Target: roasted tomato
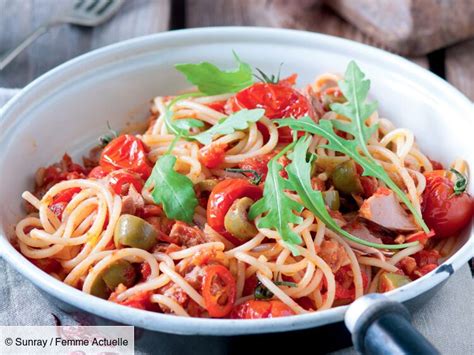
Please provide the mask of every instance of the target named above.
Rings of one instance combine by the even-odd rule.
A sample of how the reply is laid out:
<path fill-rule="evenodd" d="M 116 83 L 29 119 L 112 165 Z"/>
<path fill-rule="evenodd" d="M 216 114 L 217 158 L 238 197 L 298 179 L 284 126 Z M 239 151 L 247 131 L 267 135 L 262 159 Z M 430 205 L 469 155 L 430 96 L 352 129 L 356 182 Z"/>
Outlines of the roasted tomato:
<path fill-rule="evenodd" d="M 202 292 L 206 309 L 211 317 L 216 318 L 221 318 L 227 316 L 231 311 L 234 305 L 236 297 L 236 281 L 228 269 L 221 265 L 210 265 L 205 267 L 202 288 Z"/>
<path fill-rule="evenodd" d="M 227 101 L 225 100 L 218 100 L 220 101 L 216 101 L 206 104 L 206 106 L 210 107 L 210 108 L 222 113 L 225 113 L 225 106 Z"/>
<path fill-rule="evenodd" d="M 146 150 L 142 141 L 137 137 L 130 135 L 121 135 L 113 140 L 106 146 L 102 152 L 99 163 L 106 171 L 112 171 L 122 169 L 127 169 L 140 175 L 144 179 L 148 178 L 151 172 L 151 165 L 146 156 Z"/>
<path fill-rule="evenodd" d="M 136 294 L 132 296 L 124 301 L 118 301 L 115 299 L 116 295 L 114 291 L 109 298 L 109 300 L 125 306 L 126 306 L 143 310 L 156 311 L 160 310 L 159 306 L 150 301 L 150 297 L 152 296 L 153 292 L 149 291 L 144 291 Z"/>
<path fill-rule="evenodd" d="M 214 187 L 208 199 L 207 212 L 207 221 L 209 226 L 228 239 L 233 243 L 237 245 L 241 244 L 241 241 L 237 238 L 232 236 L 225 228 L 224 219 L 231 206 L 235 200 L 244 197 L 248 197 L 256 201 L 262 197 L 262 192 L 261 188 L 243 179 L 229 179 L 220 182 Z"/>
<path fill-rule="evenodd" d="M 353 281 L 353 273 L 349 264 L 340 268 L 335 274 L 335 281 L 336 285 L 335 294 L 335 300 L 348 300 L 353 301 L 355 298 L 355 287 Z M 363 272 L 361 272 L 362 277 L 363 287 L 365 289 L 368 283 L 368 279 L 367 275 Z M 325 286 L 326 284 L 326 278 L 323 279 Z"/>
<path fill-rule="evenodd" d="M 213 144 L 200 155 L 199 159 L 204 166 L 211 169 L 218 167 L 222 163 L 224 162 L 225 155 L 227 147 L 227 144 Z"/>
<path fill-rule="evenodd" d="M 239 168 L 246 170 L 253 170 L 262 177 L 262 181 L 264 181 L 268 172 L 268 164 L 271 159 L 275 156 L 275 153 L 269 153 L 264 155 L 260 155 L 248 158 L 239 163 Z"/>
<path fill-rule="evenodd" d="M 133 185 L 137 192 L 141 192 L 143 187 L 144 183 L 139 175 L 125 170 L 118 170 L 111 172 L 108 176 L 109 184 L 116 194 L 123 195 L 128 194 L 128 186 Z"/>
<path fill-rule="evenodd" d="M 55 196 L 54 197 L 52 202 L 50 206 L 49 207 L 58 218 L 61 219 L 64 210 L 67 205 L 72 199 L 74 195 L 81 191 L 81 188 L 77 187 L 75 188 L 70 188 L 62 191 Z"/>
<path fill-rule="evenodd" d="M 108 175 L 108 171 L 107 171 L 101 166 L 96 166 L 89 172 L 88 177 L 89 178 L 100 179 Z"/>
<path fill-rule="evenodd" d="M 267 301 L 257 300 L 250 300 L 237 306 L 233 309 L 231 314 L 231 318 L 236 319 L 252 319 L 271 318 L 295 315 L 294 311 L 281 301 L 279 300 L 271 300 Z"/>
<path fill-rule="evenodd" d="M 436 173 L 426 173 L 426 187 L 423 193 L 422 200 L 422 214 L 427 225 L 435 231 L 437 237 L 444 238 L 454 236 L 471 221 L 473 214 L 473 200 L 469 194 L 465 192 L 467 182 L 464 180 L 456 184 L 456 192 L 454 183 L 446 177 Z"/>
<path fill-rule="evenodd" d="M 231 98 L 229 100 L 227 104 L 228 109 L 232 112 L 236 112 L 243 109 L 248 109 L 263 108 L 267 117 L 271 119 L 292 117 L 299 118 L 308 115 L 314 117 L 313 108 L 308 98 L 286 83 L 265 83 L 259 82 L 241 91 Z M 290 127 L 279 128 L 279 142 L 291 142 L 292 138 L 292 133 Z"/>

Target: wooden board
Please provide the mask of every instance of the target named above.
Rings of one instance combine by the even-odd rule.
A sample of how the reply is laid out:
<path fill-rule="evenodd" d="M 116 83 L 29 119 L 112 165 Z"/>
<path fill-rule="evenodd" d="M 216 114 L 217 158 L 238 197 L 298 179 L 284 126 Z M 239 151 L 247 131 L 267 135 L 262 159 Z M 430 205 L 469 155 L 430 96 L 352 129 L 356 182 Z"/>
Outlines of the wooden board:
<path fill-rule="evenodd" d="M 470 40 L 451 47 L 446 50 L 446 57 L 445 61 L 446 67 L 446 78 L 450 83 L 456 87 L 469 98 L 474 101 L 474 40 Z"/>
<path fill-rule="evenodd" d="M 320 1 L 316 0 L 301 0 L 297 1 L 275 0 L 187 0 L 186 5 L 186 27 L 221 26 L 231 25 L 242 26 L 261 26 L 299 29 L 328 34 L 353 40 L 388 50 L 359 31 L 352 25 L 342 19 Z M 426 57 L 409 58 L 427 69 L 428 62 Z"/>
<path fill-rule="evenodd" d="M 170 12 L 170 0 L 134 0 L 125 2 L 123 6 L 113 18 L 103 25 L 93 28 L 87 28 L 67 25 L 57 26 L 44 35 L 28 48 L 8 66 L 0 72 L 0 87 L 22 87 L 40 75 L 54 67 L 70 59 L 93 49 L 134 37 L 167 30 L 169 26 Z M 37 0 L 0 0 L 0 53 L 4 52 L 18 44 L 25 37 L 43 23 L 69 6 L 71 2 L 67 1 Z"/>

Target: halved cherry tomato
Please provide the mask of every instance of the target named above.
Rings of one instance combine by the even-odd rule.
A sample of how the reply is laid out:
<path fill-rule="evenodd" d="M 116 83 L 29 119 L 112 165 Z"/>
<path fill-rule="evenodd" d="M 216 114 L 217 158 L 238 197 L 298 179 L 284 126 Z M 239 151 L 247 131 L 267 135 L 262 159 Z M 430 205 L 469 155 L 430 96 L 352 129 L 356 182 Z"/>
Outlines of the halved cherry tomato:
<path fill-rule="evenodd" d="M 101 166 L 96 166 L 89 172 L 88 177 L 89 178 L 100 179 L 108 175 L 108 171 L 107 171 Z"/>
<path fill-rule="evenodd" d="M 293 117 L 297 119 L 306 115 L 315 116 L 312 106 L 308 98 L 286 83 L 282 84 L 268 83 L 259 82 L 241 91 L 228 100 L 227 107 L 231 112 L 236 112 L 243 109 L 250 109 L 261 108 L 265 109 L 265 115 L 271 119 Z M 279 142 L 290 142 L 292 139 L 292 130 L 288 127 L 279 128 Z"/>
<path fill-rule="evenodd" d="M 458 195 L 454 194 L 454 183 L 446 177 L 433 173 L 426 173 L 426 187 L 422 196 L 422 215 L 427 225 L 435 231 L 437 237 L 444 238 L 454 236 L 471 221 L 474 212 L 473 201 L 470 195 L 464 192 Z"/>
<path fill-rule="evenodd" d="M 128 186 L 133 185 L 137 192 L 141 192 L 143 187 L 144 183 L 140 176 L 131 172 L 124 170 L 118 170 L 111 172 L 108 176 L 109 184 L 116 194 L 122 195 L 128 192 Z"/>
<path fill-rule="evenodd" d="M 127 169 L 139 174 L 143 179 L 147 179 L 151 172 L 151 165 L 146 156 L 146 149 L 142 141 L 138 138 L 134 136 L 125 134 L 118 137 L 111 141 L 102 151 L 99 163 L 106 171 L 112 171 L 120 169 Z"/>
<path fill-rule="evenodd" d="M 231 314 L 231 318 L 236 319 L 252 319 L 271 318 L 295 315 L 294 311 L 281 301 L 279 300 L 271 300 L 267 301 L 259 300 L 250 300 L 240 305 L 239 305 L 233 309 Z"/>
<path fill-rule="evenodd" d="M 202 164 L 204 164 L 207 168 L 212 169 L 217 167 L 224 162 L 225 155 L 227 147 L 227 144 L 223 143 L 224 144 L 213 144 L 207 149 L 203 152 L 199 158 Z"/>
<path fill-rule="evenodd" d="M 64 209 L 74 196 L 76 194 L 81 191 L 81 188 L 77 187 L 73 188 L 71 188 L 64 190 L 60 192 L 55 196 L 54 197 L 52 202 L 50 206 L 49 207 L 58 218 L 61 220 Z"/>
<path fill-rule="evenodd" d="M 236 297 L 236 281 L 228 269 L 221 265 L 210 265 L 205 267 L 203 281 L 202 290 L 205 306 L 210 316 L 214 318 L 221 318 L 227 316 L 231 311 L 234 305 Z"/>
<path fill-rule="evenodd" d="M 207 212 L 207 221 L 209 226 L 225 237 L 234 244 L 238 245 L 243 242 L 226 231 L 224 224 L 224 218 L 232 204 L 235 200 L 244 197 L 248 197 L 256 201 L 262 197 L 262 191 L 260 187 L 252 184 L 248 181 L 243 179 L 229 179 L 220 182 L 214 187 L 208 199 Z"/>

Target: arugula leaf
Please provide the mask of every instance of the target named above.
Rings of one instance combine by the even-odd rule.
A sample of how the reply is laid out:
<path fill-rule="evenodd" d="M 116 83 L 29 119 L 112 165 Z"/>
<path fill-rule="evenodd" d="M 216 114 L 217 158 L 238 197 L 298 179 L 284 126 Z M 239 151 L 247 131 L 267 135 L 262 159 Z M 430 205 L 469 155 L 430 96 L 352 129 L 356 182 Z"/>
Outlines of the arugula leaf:
<path fill-rule="evenodd" d="M 234 51 L 234 56 L 238 64 L 238 68 L 228 71 L 221 70 L 214 65 L 208 62 L 203 62 L 196 64 L 176 64 L 175 68 L 186 76 L 187 80 L 198 87 L 199 91 L 207 95 L 215 95 L 227 93 L 235 93 L 253 84 L 252 75 L 252 70 L 249 64 L 242 62 Z"/>
<path fill-rule="evenodd" d="M 235 130 L 242 130 L 248 128 L 250 122 L 257 122 L 264 115 L 265 111 L 264 109 L 255 109 L 249 110 L 245 109 L 232 114 L 207 130 L 198 134 L 186 137 L 189 138 L 194 139 L 205 145 L 210 144 L 214 136 L 219 135 L 229 134 L 235 132 Z"/>
<path fill-rule="evenodd" d="M 303 211 L 303 206 L 286 195 L 284 189 L 293 189 L 288 180 L 284 179 L 280 174 L 283 166 L 278 162 L 278 158 L 292 148 L 294 144 L 290 144 L 272 159 L 268 164 L 268 173 L 262 198 L 252 205 L 248 215 L 251 221 L 261 214 L 266 213 L 259 221 L 257 226 L 261 228 L 276 229 L 283 240 L 294 255 L 300 254 L 294 246 L 302 242 L 300 236 L 293 231 L 288 224 L 292 223 L 297 224 L 301 223 L 303 219 L 294 213 Z"/>
<path fill-rule="evenodd" d="M 173 99 L 166 105 L 164 115 L 164 119 L 166 126 L 171 133 L 178 136 L 182 136 L 187 137 L 189 134 L 189 129 L 192 127 L 201 127 L 204 125 L 203 123 L 199 124 L 200 121 L 192 118 L 187 119 L 173 120 L 173 112 L 171 109 L 177 102 L 186 98 L 203 96 L 203 94 L 198 92 L 193 92 L 191 93 L 187 93 L 177 96 Z M 181 123 L 178 121 L 183 121 Z"/>
<path fill-rule="evenodd" d="M 343 229 L 336 223 L 327 210 L 321 191 L 314 190 L 311 185 L 311 163 L 314 158 L 314 154 L 307 162 L 307 153 L 310 143 L 310 139 L 306 137 L 302 137 L 298 141 L 291 156 L 292 162 L 286 168 L 288 175 L 288 179 L 301 199 L 305 207 L 321 220 L 326 226 L 334 232 L 341 235 L 354 242 L 371 247 L 382 249 L 403 249 L 417 244 L 417 242 L 403 244 L 389 245 L 375 243 L 369 242 L 352 235 Z"/>
<path fill-rule="evenodd" d="M 370 176 L 375 177 L 384 182 L 395 193 L 411 212 L 418 223 L 427 234 L 430 231 L 420 215 L 406 195 L 391 179 L 385 170 L 373 158 L 362 156 L 358 151 L 358 144 L 356 140 L 346 140 L 337 135 L 334 131 L 333 121 L 325 120 L 320 120 L 319 124 L 315 123 L 308 115 L 297 120 L 291 119 L 285 119 L 277 120 L 281 128 L 287 126 L 295 130 L 304 131 L 313 134 L 319 135 L 327 139 L 330 142 L 322 147 L 324 147 L 346 155 L 363 167 L 363 176 Z"/>
<path fill-rule="evenodd" d="M 365 79 L 365 75 L 360 69 L 354 61 L 350 61 L 346 71 L 344 80 L 339 81 L 338 85 L 347 100 L 344 104 L 338 103 L 334 103 L 330 105 L 331 110 L 350 119 L 349 123 L 338 121 L 334 121 L 334 126 L 338 129 L 353 135 L 359 146 L 367 157 L 371 156 L 368 150 L 366 143 L 370 137 L 377 129 L 377 125 L 373 125 L 369 127 L 364 123 L 377 108 L 377 102 L 365 102 L 367 98 L 370 87 L 370 80 Z"/>
<path fill-rule="evenodd" d="M 165 154 L 159 158 L 154 167 L 150 176 L 146 182 L 145 186 L 154 186 L 151 194 L 155 203 L 162 204 L 165 213 L 168 218 L 183 221 L 188 223 L 192 222 L 194 211 L 198 203 L 193 186 L 192 182 L 188 177 L 176 172 L 174 168 L 176 161 L 176 157 L 169 154 Z"/>
<path fill-rule="evenodd" d="M 186 132 L 190 130 L 190 129 L 194 127 L 199 128 L 204 126 L 203 122 L 199 120 L 191 118 L 183 118 L 185 119 L 181 119 L 175 120 L 173 121 L 173 125 L 178 128 Z"/>

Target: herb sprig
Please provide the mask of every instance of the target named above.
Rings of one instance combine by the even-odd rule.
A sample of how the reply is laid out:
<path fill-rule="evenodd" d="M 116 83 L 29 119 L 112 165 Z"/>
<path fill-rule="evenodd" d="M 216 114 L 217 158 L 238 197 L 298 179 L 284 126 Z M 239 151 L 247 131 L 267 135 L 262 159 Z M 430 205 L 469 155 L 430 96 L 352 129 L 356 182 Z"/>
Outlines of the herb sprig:
<path fill-rule="evenodd" d="M 226 117 L 210 128 L 205 131 L 195 135 L 191 135 L 187 136 L 187 138 L 196 140 L 205 145 L 210 144 L 212 141 L 213 137 L 220 135 L 230 134 L 238 130 L 243 130 L 248 128 L 250 123 L 258 122 L 263 116 L 266 110 L 262 109 L 250 109 L 252 110 L 243 109 Z"/>
<path fill-rule="evenodd" d="M 277 160 L 291 149 L 292 149 L 296 141 L 285 147 L 281 152 L 271 159 L 268 165 L 268 172 L 263 193 L 263 197 L 251 206 L 248 216 L 250 220 L 254 220 L 260 214 L 267 213 L 258 221 L 257 226 L 261 228 L 276 229 L 287 246 L 294 255 L 299 255 L 298 250 L 293 246 L 302 243 L 301 237 L 290 228 L 290 224 L 297 224 L 301 223 L 303 219 L 294 213 L 303 211 L 303 206 L 299 203 L 288 196 L 285 192 L 286 189 L 293 189 L 289 181 L 283 178 L 280 173 L 283 167 Z"/>
<path fill-rule="evenodd" d="M 292 162 L 285 168 L 288 174 L 288 178 L 297 193 L 301 199 L 305 207 L 321 220 L 326 226 L 334 232 L 339 234 L 356 243 L 363 245 L 380 249 L 401 249 L 416 245 L 416 242 L 403 244 L 396 244 L 392 245 L 380 244 L 367 241 L 354 236 L 343 229 L 336 223 L 327 210 L 322 193 L 318 190 L 314 190 L 311 185 L 311 180 L 310 176 L 312 160 L 315 158 L 312 154 L 308 162 L 307 158 L 307 154 L 310 141 L 309 137 L 301 137 L 298 141 L 291 156 Z"/>
<path fill-rule="evenodd" d="M 153 187 L 151 194 L 156 204 L 162 204 L 164 212 L 168 218 L 183 221 L 188 223 L 192 222 L 194 211 L 198 204 L 192 181 L 186 176 L 175 171 L 174 168 L 177 158 L 169 153 L 167 153 L 159 158 L 154 167 L 150 176 L 146 182 L 145 187 Z"/>
<path fill-rule="evenodd" d="M 278 121 L 280 126 L 287 126 L 293 129 L 319 135 L 327 139 L 329 143 L 323 147 L 342 153 L 350 157 L 363 168 L 363 176 L 371 176 L 377 178 L 386 184 L 408 208 L 421 228 L 427 233 L 430 231 L 423 219 L 421 215 L 404 192 L 400 189 L 383 168 L 372 156 L 369 151 L 367 145 L 367 141 L 377 128 L 376 126 L 368 127 L 366 121 L 376 108 L 376 103 L 365 103 L 370 85 L 370 81 L 364 79 L 365 76 L 355 63 L 351 61 L 345 75 L 345 79 L 339 82 L 342 91 L 347 100 L 345 104 L 332 104 L 331 107 L 336 112 L 350 119 L 348 123 L 336 121 L 320 120 L 319 124 L 315 123 L 311 118 L 307 116 L 298 120 L 283 119 Z M 335 128 L 351 134 L 355 139 L 344 139 L 337 135 L 334 130 Z M 364 156 L 359 153 L 359 148 L 364 154 Z"/>
<path fill-rule="evenodd" d="M 198 87 L 199 91 L 206 95 L 217 95 L 227 93 L 235 93 L 253 84 L 252 71 L 250 65 L 240 60 L 240 59 L 234 51 L 233 54 L 238 66 L 235 70 L 222 70 L 208 62 L 203 62 L 196 64 L 187 63 L 185 64 L 176 64 L 175 68 L 186 76 L 187 80 Z"/>

